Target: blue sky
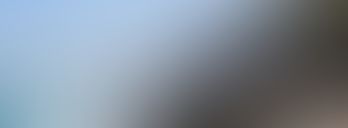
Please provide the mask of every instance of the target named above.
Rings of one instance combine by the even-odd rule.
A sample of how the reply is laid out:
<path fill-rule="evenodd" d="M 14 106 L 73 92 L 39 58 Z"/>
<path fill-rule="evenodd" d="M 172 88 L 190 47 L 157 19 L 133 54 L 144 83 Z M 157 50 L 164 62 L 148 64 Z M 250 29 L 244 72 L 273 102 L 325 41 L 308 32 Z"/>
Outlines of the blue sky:
<path fill-rule="evenodd" d="M 0 127 L 9 128 L 53 128 L 84 127 L 83 122 L 71 124 L 72 118 L 82 118 L 86 112 L 94 108 L 84 107 L 93 104 L 103 104 L 96 101 L 85 100 L 100 95 L 96 92 L 88 95 L 87 83 L 91 83 L 88 79 L 93 79 L 98 84 L 105 83 L 102 78 L 107 70 L 111 70 L 125 60 L 120 58 L 127 58 L 142 55 L 141 50 L 152 45 L 148 45 L 159 41 L 159 37 L 166 37 L 164 30 L 169 28 L 171 32 L 184 21 L 192 19 L 191 14 L 185 14 L 183 10 L 191 9 L 192 5 L 198 2 L 187 1 L 143 0 L 0 0 L 0 53 L 1 61 L 0 66 L 2 78 L 1 83 L 0 118 Z M 148 59 L 149 54 L 142 57 L 132 59 L 143 63 L 147 63 L 140 60 Z M 174 19 L 181 16 L 182 21 Z M 104 90 L 100 90 L 99 94 L 104 94 Z M 108 65 L 109 68 L 99 68 Z M 103 72 L 98 75 L 92 75 L 99 72 Z M 81 93 L 77 90 L 86 90 Z M 116 80 L 115 83 L 123 83 Z"/>

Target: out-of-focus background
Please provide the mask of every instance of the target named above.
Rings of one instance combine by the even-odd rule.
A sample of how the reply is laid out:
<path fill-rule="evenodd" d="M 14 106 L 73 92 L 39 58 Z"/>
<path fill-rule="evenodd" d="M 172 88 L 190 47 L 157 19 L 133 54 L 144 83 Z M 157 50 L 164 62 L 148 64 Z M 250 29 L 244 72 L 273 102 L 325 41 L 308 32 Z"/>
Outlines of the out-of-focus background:
<path fill-rule="evenodd" d="M 176 95 L 183 99 L 191 93 L 190 83 L 214 76 L 213 74 L 224 72 L 221 66 L 232 65 L 235 74 L 242 73 L 245 65 L 256 64 L 250 63 L 249 58 L 267 58 L 276 54 L 284 48 L 297 47 L 296 43 L 279 41 L 260 41 L 262 37 L 277 34 L 280 28 L 286 34 L 299 32 L 292 27 L 305 22 L 320 13 L 313 11 L 317 6 L 315 2 L 309 3 L 305 0 L 155 0 L 0 0 L 0 128 L 142 128 L 137 123 L 147 120 L 152 120 L 145 114 L 150 112 L 157 113 L 151 106 L 166 104 L 166 106 L 176 106 L 178 98 L 174 98 L 170 101 L 162 99 L 168 95 Z M 200 93 L 209 93 L 210 87 L 194 87 Z M 196 74 L 197 78 L 191 78 L 192 74 Z"/>

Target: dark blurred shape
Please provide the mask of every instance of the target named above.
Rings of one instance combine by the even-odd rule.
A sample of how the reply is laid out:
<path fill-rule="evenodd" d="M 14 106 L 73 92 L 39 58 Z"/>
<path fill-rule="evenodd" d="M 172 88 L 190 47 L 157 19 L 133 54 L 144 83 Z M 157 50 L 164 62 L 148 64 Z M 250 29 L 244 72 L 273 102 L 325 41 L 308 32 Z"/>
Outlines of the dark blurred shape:
<path fill-rule="evenodd" d="M 239 62 L 242 66 L 235 67 L 237 63 L 228 57 L 234 56 L 233 51 L 222 55 L 220 61 L 206 67 L 207 72 L 201 71 L 192 71 L 191 77 L 185 80 L 190 82 L 185 86 L 190 86 L 189 91 L 177 91 L 173 96 L 175 100 L 166 100 L 169 102 L 178 101 L 175 103 L 170 103 L 171 109 L 165 110 L 167 112 L 160 112 L 160 118 L 166 118 L 170 115 L 167 123 L 169 127 L 191 128 L 269 128 L 271 125 L 279 123 L 276 119 L 270 122 L 266 122 L 268 118 L 274 118 L 272 113 L 278 113 L 275 111 L 294 111 L 291 109 L 308 110 L 308 106 L 316 108 L 324 107 L 328 104 L 337 104 L 339 102 L 346 102 L 348 98 L 348 88 L 344 86 L 348 85 L 347 64 L 348 60 L 347 29 L 347 2 L 336 0 L 324 0 L 316 1 L 306 0 L 298 3 L 306 8 L 300 11 L 298 16 L 288 17 L 280 14 L 268 21 L 270 25 L 243 34 L 247 40 L 242 40 L 241 43 L 248 43 L 253 42 L 259 45 L 252 45 L 248 48 L 256 48 L 251 56 L 241 55 Z M 293 6 L 287 9 L 297 10 L 298 6 Z M 299 103 L 304 105 L 298 108 L 289 106 L 298 106 Z M 318 98 L 323 99 L 323 103 L 317 102 Z M 235 42 L 231 39 L 226 44 Z M 228 30 L 227 32 L 222 34 L 229 34 Z M 308 103 L 306 108 L 304 103 Z M 284 18 L 288 20 L 279 20 Z"/>

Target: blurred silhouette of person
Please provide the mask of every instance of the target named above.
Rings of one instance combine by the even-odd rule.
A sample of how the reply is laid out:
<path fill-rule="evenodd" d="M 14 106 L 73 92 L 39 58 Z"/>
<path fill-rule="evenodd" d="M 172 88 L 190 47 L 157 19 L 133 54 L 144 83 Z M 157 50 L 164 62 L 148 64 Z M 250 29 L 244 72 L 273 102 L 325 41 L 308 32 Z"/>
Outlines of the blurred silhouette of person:
<path fill-rule="evenodd" d="M 172 95 L 173 99 L 165 100 L 167 104 L 167 109 L 155 111 L 159 117 L 161 124 L 167 127 L 194 128 L 314 128 L 343 128 L 348 126 L 348 116 L 346 107 L 348 96 L 347 56 L 346 21 L 344 14 L 344 1 L 296 1 L 299 5 L 289 5 L 285 12 L 293 10 L 298 10 L 293 16 L 276 14 L 271 17 L 264 26 L 258 23 L 256 28 L 243 34 L 244 40 L 239 40 L 241 44 L 253 44 L 242 47 L 253 51 L 247 54 L 238 54 L 237 61 L 233 58 L 236 54 L 232 45 L 228 48 L 232 50 L 220 55 L 218 60 L 212 63 L 206 64 L 204 68 L 187 71 L 186 78 L 180 80 L 189 82 L 183 84 L 186 88 L 180 89 Z M 231 38 L 222 40 L 227 44 L 233 44 L 235 40 Z M 271 11 L 287 14 L 278 8 Z M 217 34 L 230 34 L 228 30 Z M 217 38 L 217 42 L 222 41 Z M 165 120 L 166 116 L 170 119 Z M 229 24 L 225 24 L 227 28 Z"/>

